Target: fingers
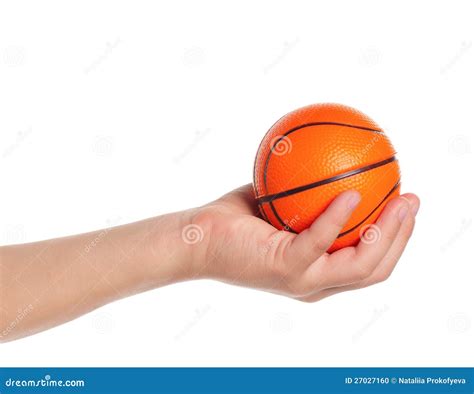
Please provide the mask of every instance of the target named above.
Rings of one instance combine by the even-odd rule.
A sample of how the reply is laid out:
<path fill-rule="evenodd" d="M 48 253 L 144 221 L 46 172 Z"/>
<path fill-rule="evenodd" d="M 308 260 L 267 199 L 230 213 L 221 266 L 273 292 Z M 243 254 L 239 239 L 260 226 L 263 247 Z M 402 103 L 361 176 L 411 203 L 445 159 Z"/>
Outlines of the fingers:
<path fill-rule="evenodd" d="M 413 232 L 415 221 L 415 217 L 419 208 L 420 202 L 417 196 L 413 194 L 407 194 L 400 197 L 408 200 L 410 207 L 410 211 L 401 226 L 396 237 L 388 251 L 369 277 L 353 284 L 328 288 L 321 291 L 317 291 L 311 295 L 300 299 L 307 302 L 315 302 L 327 297 L 341 292 L 363 288 L 386 280 L 391 275 L 405 248 Z M 347 261 L 347 264 L 351 264 L 351 261 Z"/>
<path fill-rule="evenodd" d="M 384 257 L 371 276 L 365 281 L 361 287 L 364 287 L 384 281 L 389 278 L 406 247 L 409 240 L 413 232 L 415 224 L 415 217 L 418 211 L 420 204 L 420 202 L 417 196 L 413 194 L 407 194 L 401 197 L 406 198 L 410 205 L 410 212 L 407 216 L 400 229 L 397 236 L 386 255 Z"/>
<path fill-rule="evenodd" d="M 322 266 L 308 267 L 310 274 L 316 274 L 322 278 L 322 284 L 323 288 L 347 285 L 365 280 L 373 273 L 375 269 L 382 259 L 387 253 L 395 239 L 402 224 L 409 212 L 410 207 L 406 199 L 399 197 L 389 202 L 374 226 L 368 229 L 361 239 L 357 247 L 351 247 L 342 249 L 330 255 L 326 263 Z M 371 230 L 371 234 L 366 233 Z"/>
<path fill-rule="evenodd" d="M 315 293 L 299 299 L 302 301 L 309 302 L 315 302 L 330 296 L 347 291 L 355 290 L 367 287 L 384 281 L 388 279 L 393 271 L 410 237 L 413 230 L 415 221 L 412 214 L 403 224 L 397 237 L 389 251 L 371 275 L 367 279 L 348 285 L 328 288 L 320 291 L 316 291 Z"/>
<path fill-rule="evenodd" d="M 397 198 L 389 203 L 379 219 L 378 219 L 374 228 L 375 242 L 373 236 L 371 239 L 367 233 L 362 234 L 361 241 L 356 248 L 356 261 L 363 270 L 368 265 L 369 269 L 382 259 L 389 249 L 395 239 L 402 224 L 409 213 L 410 208 L 409 204 L 405 198 Z M 370 226 L 367 231 L 371 230 Z"/>
<path fill-rule="evenodd" d="M 318 218 L 313 223 L 310 227 L 302 232 L 292 240 L 288 250 L 288 258 L 292 261 L 298 260 L 300 264 L 306 267 L 324 254 L 333 243 L 351 215 L 353 211 L 360 201 L 361 195 L 356 191 L 347 191 L 340 194 Z"/>

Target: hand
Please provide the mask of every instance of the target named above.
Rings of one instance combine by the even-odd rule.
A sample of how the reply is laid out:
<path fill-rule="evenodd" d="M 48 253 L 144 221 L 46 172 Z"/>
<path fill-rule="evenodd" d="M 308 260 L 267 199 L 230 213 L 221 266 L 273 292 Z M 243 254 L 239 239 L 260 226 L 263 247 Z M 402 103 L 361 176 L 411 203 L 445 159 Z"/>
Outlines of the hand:
<path fill-rule="evenodd" d="M 353 211 L 360 197 L 356 191 L 347 191 L 338 196 L 321 216 L 306 230 L 297 235 L 286 231 L 279 231 L 257 216 L 257 210 L 251 185 L 246 185 L 199 209 L 192 216 L 192 225 L 200 234 L 199 242 L 192 244 L 193 251 L 194 277 L 214 278 L 228 283 L 258 288 L 292 297 L 301 301 L 313 302 L 340 292 L 362 288 L 383 281 L 389 277 L 401 255 L 413 231 L 420 200 L 413 194 L 406 194 L 389 201 L 376 223 L 380 236 L 375 243 L 361 242 L 355 247 L 347 247 L 330 254 L 326 252 L 336 238 Z"/>
<path fill-rule="evenodd" d="M 203 207 L 161 216 L 89 233 L 26 244 L 0 246 L 0 293 L 6 295 L 0 298 L 0 342 L 16 339 L 68 321 L 107 303 L 139 292 L 185 280 L 200 278 L 212 278 L 235 284 L 253 287 L 293 297 L 305 301 L 315 301 L 338 292 L 364 287 L 385 279 L 390 275 L 412 232 L 419 201 L 415 195 L 408 194 L 390 201 L 377 222 L 381 235 L 377 242 L 371 244 L 360 242 L 357 247 L 349 247 L 330 254 L 326 253 L 355 207 L 350 203 L 359 198 L 356 192 L 346 192 L 337 197 L 324 213 L 306 230 L 299 235 L 277 230 L 257 216 L 252 188 L 248 184 Z"/>

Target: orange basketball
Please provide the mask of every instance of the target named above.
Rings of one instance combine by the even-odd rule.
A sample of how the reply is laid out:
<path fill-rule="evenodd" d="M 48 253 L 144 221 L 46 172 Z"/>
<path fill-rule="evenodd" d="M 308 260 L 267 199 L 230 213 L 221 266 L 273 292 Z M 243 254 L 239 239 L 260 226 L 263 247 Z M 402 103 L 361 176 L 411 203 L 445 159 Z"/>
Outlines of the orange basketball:
<path fill-rule="evenodd" d="M 399 195 L 400 183 L 400 171 L 393 146 L 383 130 L 372 120 L 362 113 L 352 108 L 337 104 L 317 104 L 301 108 L 286 115 L 276 122 L 266 134 L 257 152 L 254 169 L 254 187 L 257 200 L 262 217 L 276 228 L 298 233 L 310 226 L 313 222 L 341 192 L 348 190 L 357 190 L 363 198 L 329 251 L 331 252 L 347 246 L 356 245 L 365 229 L 375 221 L 389 200 Z"/>

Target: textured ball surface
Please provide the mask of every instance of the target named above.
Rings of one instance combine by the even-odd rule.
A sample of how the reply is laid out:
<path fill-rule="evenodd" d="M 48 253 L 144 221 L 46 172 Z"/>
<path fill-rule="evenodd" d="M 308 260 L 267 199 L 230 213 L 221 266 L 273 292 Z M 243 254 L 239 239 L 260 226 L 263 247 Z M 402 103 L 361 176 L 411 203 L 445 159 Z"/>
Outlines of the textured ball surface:
<path fill-rule="evenodd" d="M 357 244 L 363 231 L 373 224 L 389 200 L 399 195 L 400 183 L 400 171 L 393 146 L 383 130 L 372 120 L 362 113 L 352 108 L 337 104 L 317 104 L 301 108 L 286 115 L 276 122 L 264 137 L 257 152 L 254 169 L 254 187 L 257 200 L 262 217 L 277 228 L 298 233 L 307 228 L 328 206 L 341 192 L 348 190 L 358 190 L 362 197 L 361 202 L 329 250 L 331 252 L 344 247 Z"/>

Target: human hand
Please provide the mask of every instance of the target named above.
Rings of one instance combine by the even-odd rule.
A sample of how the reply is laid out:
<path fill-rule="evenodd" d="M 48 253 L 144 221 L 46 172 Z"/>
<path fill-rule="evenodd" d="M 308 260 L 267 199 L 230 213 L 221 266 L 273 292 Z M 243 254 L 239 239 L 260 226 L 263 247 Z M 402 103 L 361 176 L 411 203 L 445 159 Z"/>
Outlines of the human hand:
<path fill-rule="evenodd" d="M 355 247 L 348 247 L 330 254 L 326 252 L 357 205 L 358 193 L 349 191 L 339 195 L 327 209 L 309 228 L 298 235 L 284 231 L 279 231 L 258 217 L 252 188 L 248 184 L 203 207 L 164 215 L 136 222 L 83 234 L 32 243 L 0 247 L 0 292 L 6 296 L 0 298 L 0 342 L 8 341 L 38 332 L 75 318 L 111 301 L 154 288 L 189 279 L 212 278 L 233 284 L 257 288 L 285 295 L 304 301 L 316 301 L 335 293 L 367 286 L 382 281 L 389 276 L 402 253 L 412 232 L 419 201 L 415 195 L 407 194 L 389 201 L 377 222 L 380 236 L 374 243 L 361 242 Z M 22 311 L 22 320 L 18 323 L 18 311 Z"/>
<path fill-rule="evenodd" d="M 193 278 L 212 278 L 233 284 L 256 288 L 288 296 L 302 301 L 313 302 L 340 292 L 366 287 L 385 280 L 390 276 L 412 233 L 420 202 L 415 194 L 405 194 L 390 201 L 376 222 L 378 239 L 359 243 L 356 247 L 347 247 L 330 254 L 326 252 L 334 241 L 360 200 L 359 192 L 353 191 L 344 192 L 335 199 L 323 214 L 318 217 L 308 229 L 299 234 L 278 230 L 257 216 L 258 212 L 251 185 L 246 185 L 229 193 L 217 200 L 194 211 L 191 216 L 192 228 L 200 233 L 198 241 L 189 245 L 192 250 Z M 186 232 L 182 237 L 186 241 Z"/>

